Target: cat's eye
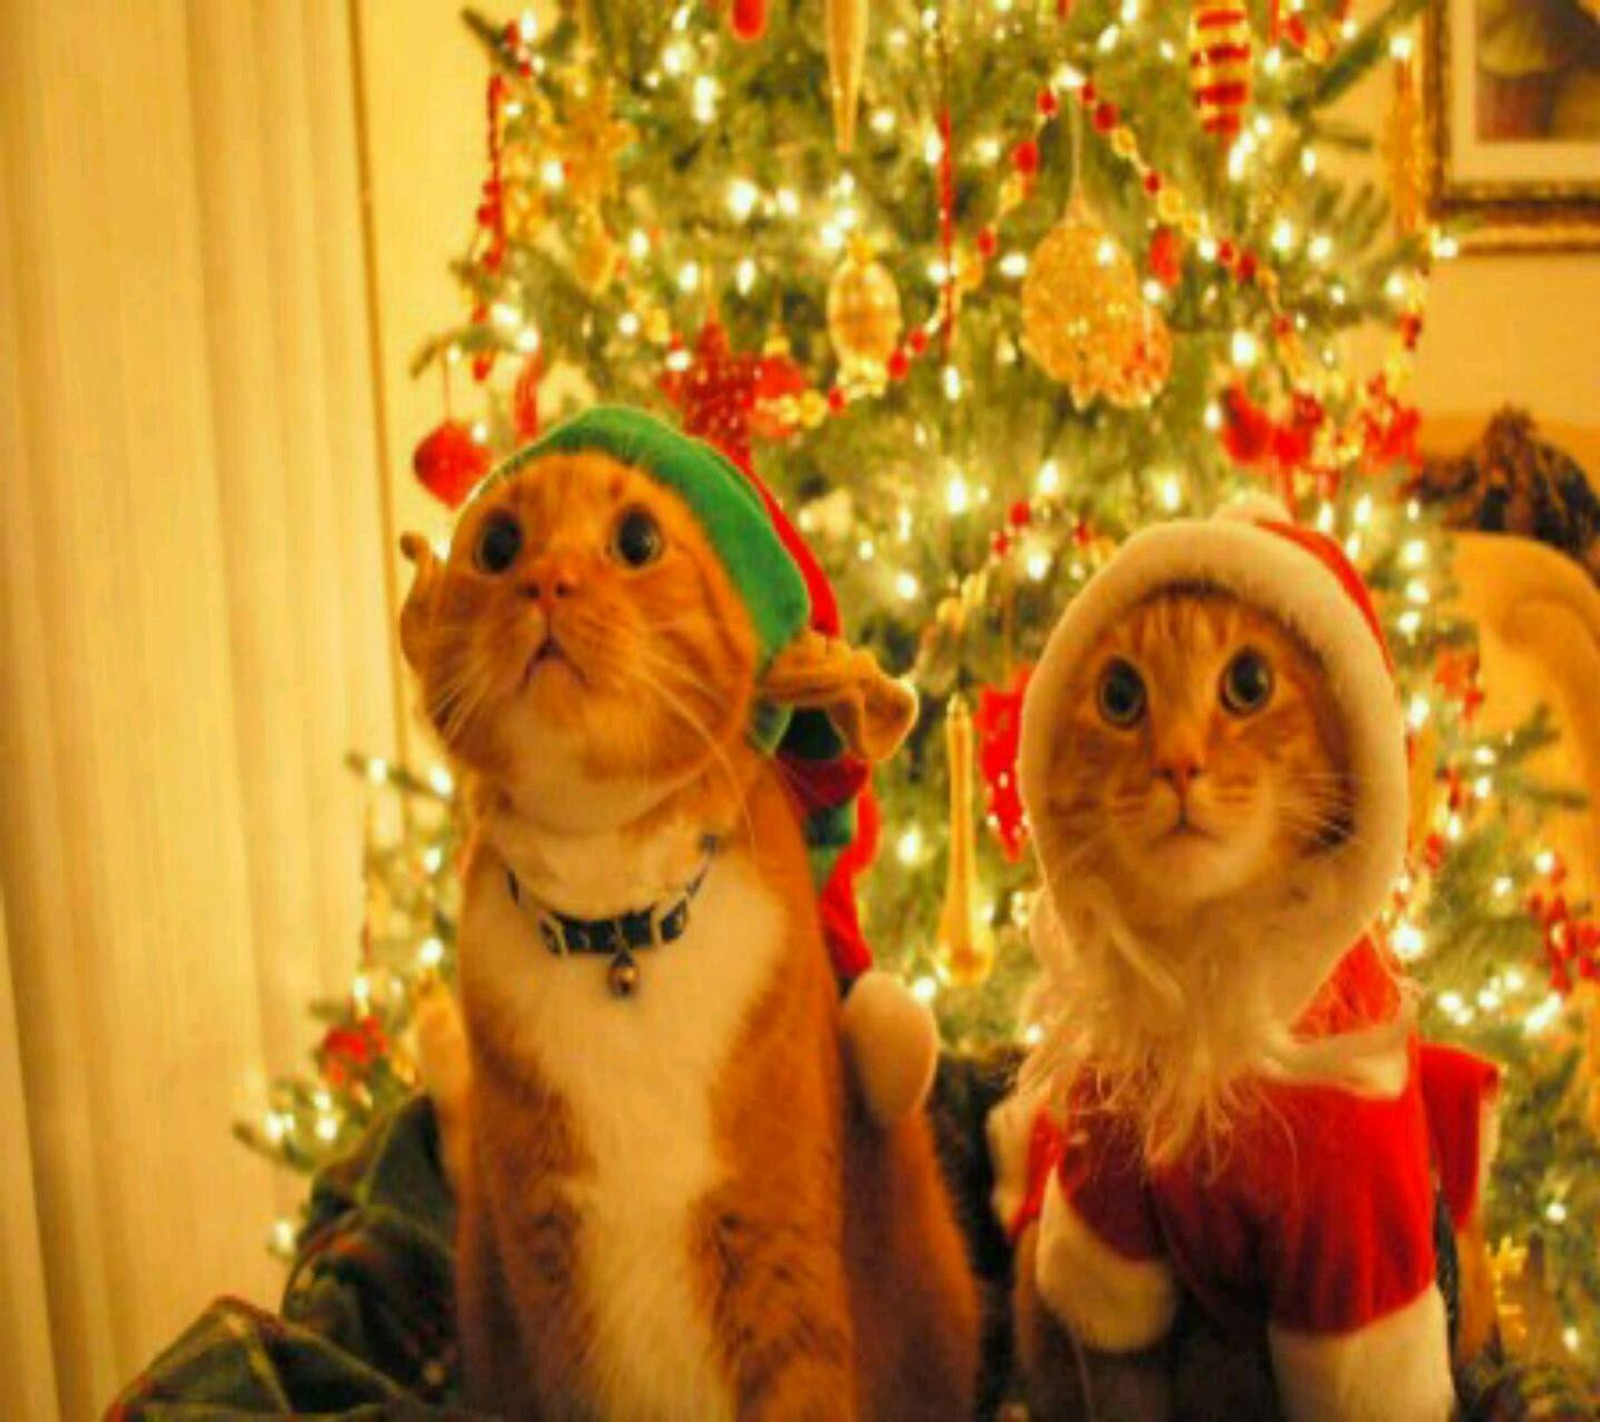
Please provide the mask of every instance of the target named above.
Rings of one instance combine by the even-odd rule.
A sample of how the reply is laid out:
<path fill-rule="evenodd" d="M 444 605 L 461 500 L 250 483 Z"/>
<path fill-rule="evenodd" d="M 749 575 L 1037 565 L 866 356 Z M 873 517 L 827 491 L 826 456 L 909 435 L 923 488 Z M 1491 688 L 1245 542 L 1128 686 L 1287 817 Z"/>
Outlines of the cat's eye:
<path fill-rule="evenodd" d="M 513 516 L 503 511 L 489 514 L 479 534 L 473 559 L 480 570 L 493 575 L 504 573 L 514 562 L 522 547 L 523 537 L 521 527 Z"/>
<path fill-rule="evenodd" d="M 1124 728 L 1137 724 L 1144 714 L 1147 698 L 1145 685 L 1137 670 L 1126 660 L 1115 658 L 1109 662 L 1100 677 L 1097 697 L 1100 714 L 1105 721 L 1114 726 Z"/>
<path fill-rule="evenodd" d="M 1225 709 L 1236 716 L 1248 716 L 1261 710 L 1270 700 L 1274 686 L 1272 668 L 1263 654 L 1252 648 L 1245 648 L 1235 655 L 1225 669 L 1221 680 L 1220 695 Z"/>
<path fill-rule="evenodd" d="M 660 556 L 664 546 L 664 540 L 660 527 L 652 515 L 641 507 L 626 511 L 617 524 L 612 541 L 612 549 L 616 557 L 629 568 L 641 568 L 655 561 Z"/>

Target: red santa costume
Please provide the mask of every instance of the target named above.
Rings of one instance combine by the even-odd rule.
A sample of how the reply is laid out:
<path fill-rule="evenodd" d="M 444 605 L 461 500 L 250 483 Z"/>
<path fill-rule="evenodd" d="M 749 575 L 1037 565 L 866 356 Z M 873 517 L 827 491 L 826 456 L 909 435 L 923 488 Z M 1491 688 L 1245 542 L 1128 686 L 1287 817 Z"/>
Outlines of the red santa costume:
<path fill-rule="evenodd" d="M 1104 629 L 1152 592 L 1178 583 L 1217 586 L 1284 623 L 1320 658 L 1346 737 L 1354 793 L 1353 832 L 1315 861 L 1315 891 L 1288 891 L 1252 937 L 1265 975 L 1255 985 L 1288 1046 L 1248 1072 L 1250 1108 L 1239 1112 L 1216 1151 L 1189 1146 L 1172 1160 L 1153 1161 L 1145 1133 L 1112 1099 L 1113 1083 L 1095 1069 L 1092 1042 L 1046 1106 L 1041 1092 L 1014 1098 L 991 1118 L 998 1212 L 1015 1235 L 1037 1221 L 1036 1281 L 1042 1301 L 1089 1346 L 1110 1353 L 1144 1350 L 1166 1335 L 1183 1288 L 1225 1329 L 1269 1347 L 1281 1404 L 1291 1419 L 1447 1419 L 1454 1407 L 1446 1322 L 1434 1258 L 1435 1160 L 1458 1222 L 1475 1207 L 1480 1106 L 1494 1087 L 1491 1067 L 1417 1043 L 1393 965 L 1368 935 L 1404 862 L 1408 773 L 1404 721 L 1381 629 L 1362 581 L 1333 541 L 1277 518 L 1223 517 L 1155 526 L 1134 536 L 1073 602 L 1052 634 L 1024 704 L 1018 779 L 1035 826 L 1046 804 L 1046 777 L 1064 689 Z M 1070 954 L 1084 887 L 1040 845 L 1045 887 L 1034 913 L 1035 948 L 1048 969 L 1052 954 Z"/>

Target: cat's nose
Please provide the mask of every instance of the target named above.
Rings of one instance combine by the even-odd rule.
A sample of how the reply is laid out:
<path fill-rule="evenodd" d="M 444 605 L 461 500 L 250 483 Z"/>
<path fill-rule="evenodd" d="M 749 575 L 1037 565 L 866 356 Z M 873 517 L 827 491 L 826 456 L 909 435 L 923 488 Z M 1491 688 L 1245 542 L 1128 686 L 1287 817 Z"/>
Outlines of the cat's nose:
<path fill-rule="evenodd" d="M 1186 797 L 1191 783 L 1203 773 L 1204 767 L 1196 756 L 1177 756 L 1159 763 L 1154 769 L 1157 777 L 1170 781 L 1181 800 Z"/>
<path fill-rule="evenodd" d="M 521 590 L 526 597 L 538 603 L 548 611 L 556 601 L 569 598 L 578 590 L 579 580 L 575 567 L 563 561 L 541 560 L 530 566 Z"/>

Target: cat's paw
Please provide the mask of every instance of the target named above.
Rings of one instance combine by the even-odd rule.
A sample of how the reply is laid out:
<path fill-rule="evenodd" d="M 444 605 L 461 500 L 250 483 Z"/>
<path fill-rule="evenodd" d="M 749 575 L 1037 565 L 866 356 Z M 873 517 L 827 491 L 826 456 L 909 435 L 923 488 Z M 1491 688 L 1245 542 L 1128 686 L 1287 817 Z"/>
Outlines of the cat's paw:
<path fill-rule="evenodd" d="M 416 1053 L 426 1091 L 434 1103 L 440 1134 L 442 1161 L 451 1184 L 459 1190 L 466 1131 L 466 1116 L 471 1070 L 464 1027 L 454 996 L 443 980 L 434 975 L 417 987 L 413 1023 L 416 1036 Z"/>
<path fill-rule="evenodd" d="M 859 1089 L 872 1117 L 880 1124 L 888 1126 L 920 1109 L 927 1097 L 937 1064 L 938 1030 L 929 1009 L 916 999 L 896 976 L 871 969 L 855 981 L 846 998 L 843 1010 L 843 1026 L 846 1049 Z"/>

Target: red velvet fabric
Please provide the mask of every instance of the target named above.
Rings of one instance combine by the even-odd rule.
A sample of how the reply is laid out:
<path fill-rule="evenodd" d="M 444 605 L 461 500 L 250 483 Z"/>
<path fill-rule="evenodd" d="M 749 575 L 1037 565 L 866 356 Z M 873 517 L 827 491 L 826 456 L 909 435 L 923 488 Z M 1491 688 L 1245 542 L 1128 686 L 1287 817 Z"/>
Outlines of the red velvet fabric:
<path fill-rule="evenodd" d="M 1224 1143 L 1212 1155 L 1197 1149 L 1175 1166 L 1149 1171 L 1129 1123 L 1104 1107 L 1104 1090 L 1090 1073 L 1071 1093 L 1065 1130 L 1040 1111 L 1030 1143 L 1028 1195 L 1012 1229 L 1017 1232 L 1039 1215 L 1046 1182 L 1053 1172 L 1077 1214 L 1101 1241 L 1130 1262 L 1162 1257 L 1217 1323 L 1243 1337 L 1258 1337 L 1269 1323 L 1306 1333 L 1350 1333 L 1415 1300 L 1435 1279 L 1432 1155 L 1437 1150 L 1448 1199 L 1465 1171 L 1476 1181 L 1477 1132 L 1464 1103 L 1480 1105 L 1495 1070 L 1467 1055 L 1413 1041 L 1408 1046 L 1409 1074 L 1400 1096 L 1378 1100 L 1341 1089 L 1261 1082 Z M 1299 1025 L 1303 1034 L 1320 1036 L 1372 1026 L 1393 1016 L 1399 992 L 1378 948 L 1365 938 L 1347 955 Z M 1450 1107 L 1431 1133 L 1425 1083 Z"/>
<path fill-rule="evenodd" d="M 1436 1043 L 1423 1043 L 1421 1050 L 1421 1084 L 1441 1189 L 1456 1228 L 1464 1226 L 1476 1212 L 1487 1147 L 1484 1137 L 1485 1115 L 1498 1098 L 1500 1072 L 1494 1064 L 1461 1049 Z"/>

